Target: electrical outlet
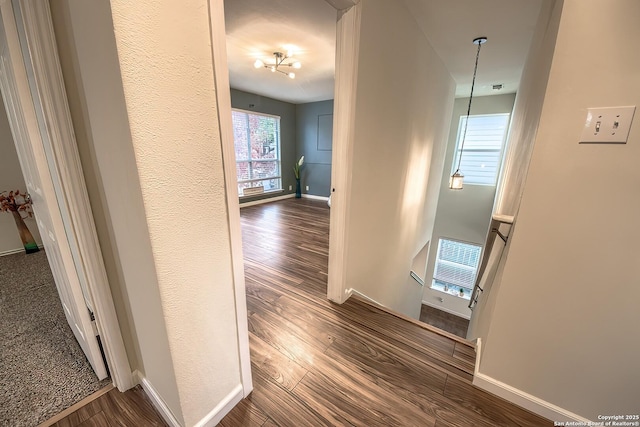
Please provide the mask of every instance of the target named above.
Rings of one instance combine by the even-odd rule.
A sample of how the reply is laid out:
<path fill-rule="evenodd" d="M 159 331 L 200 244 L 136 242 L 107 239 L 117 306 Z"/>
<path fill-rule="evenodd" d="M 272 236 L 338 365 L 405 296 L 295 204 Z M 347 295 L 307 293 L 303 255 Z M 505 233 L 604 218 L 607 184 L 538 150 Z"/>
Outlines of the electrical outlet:
<path fill-rule="evenodd" d="M 289 185 L 289 191 L 293 190 L 292 189 L 292 185 Z"/>
<path fill-rule="evenodd" d="M 628 138 L 635 110 L 635 106 L 628 106 L 624 107 L 590 108 L 587 111 L 587 117 L 581 134 L 580 143 L 626 143 Z"/>
<path fill-rule="evenodd" d="M 306 191 L 309 191 L 309 187 L 308 184 L 306 187 Z"/>

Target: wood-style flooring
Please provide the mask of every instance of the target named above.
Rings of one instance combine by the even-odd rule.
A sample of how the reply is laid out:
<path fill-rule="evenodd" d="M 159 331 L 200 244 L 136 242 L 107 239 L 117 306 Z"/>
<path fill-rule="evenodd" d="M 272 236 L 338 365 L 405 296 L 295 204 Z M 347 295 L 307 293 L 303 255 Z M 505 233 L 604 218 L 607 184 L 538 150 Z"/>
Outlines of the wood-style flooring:
<path fill-rule="evenodd" d="M 42 425 L 57 427 L 125 427 L 134 426 L 163 427 L 167 425 L 157 412 L 140 386 L 137 386 L 123 393 L 114 388 L 65 417 L 54 423 L 49 422 Z"/>
<path fill-rule="evenodd" d="M 254 391 L 225 417 L 220 425 L 225 427 L 248 426 L 404 426 L 446 427 L 547 426 L 553 423 L 471 386 L 475 354 L 469 343 L 451 334 L 440 334 L 427 325 L 409 321 L 374 307 L 353 297 L 341 306 L 326 300 L 328 250 L 329 210 L 325 203 L 307 199 L 288 199 L 281 201 L 241 209 L 251 354 Z"/>
<path fill-rule="evenodd" d="M 424 304 L 421 306 L 420 321 L 428 324 L 463 338 L 466 337 L 469 324 L 469 320 L 443 311 L 433 307 Z"/>

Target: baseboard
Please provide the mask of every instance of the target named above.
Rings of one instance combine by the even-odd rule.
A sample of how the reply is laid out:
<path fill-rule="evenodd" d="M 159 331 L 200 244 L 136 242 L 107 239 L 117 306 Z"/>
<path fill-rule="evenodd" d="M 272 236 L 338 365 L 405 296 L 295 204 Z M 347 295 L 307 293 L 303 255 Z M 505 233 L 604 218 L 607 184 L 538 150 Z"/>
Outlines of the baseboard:
<path fill-rule="evenodd" d="M 243 398 L 243 388 L 241 384 L 238 384 L 215 408 L 200 421 L 196 423 L 194 427 L 212 427 L 217 425 Z"/>
<path fill-rule="evenodd" d="M 238 384 L 225 398 L 201 420 L 194 425 L 194 427 L 212 427 L 217 425 L 243 398 L 243 389 L 242 384 Z M 133 374 L 134 377 L 144 390 L 155 408 L 170 427 L 182 427 L 178 421 L 152 385 L 137 369 Z"/>
<path fill-rule="evenodd" d="M 20 253 L 24 253 L 25 250 L 24 247 L 20 247 L 20 248 L 13 249 L 0 252 L 0 256 L 4 256 L 16 254 Z M 38 248 L 42 250 L 45 247 L 42 245 L 38 245 Z"/>
<path fill-rule="evenodd" d="M 386 307 L 385 305 L 375 300 L 360 292 L 352 288 L 348 290 L 349 294 L 349 297 L 354 294 L 363 299 L 377 305 L 381 307 Z"/>
<path fill-rule="evenodd" d="M 573 413 L 527 393 L 480 372 L 479 373 L 482 354 L 482 342 L 479 337 L 476 342 L 476 350 L 477 354 L 472 385 L 493 394 L 552 421 L 573 421 L 581 423 L 581 425 L 592 425 L 590 420 Z"/>
<path fill-rule="evenodd" d="M 267 203 L 283 200 L 295 197 L 295 194 L 291 193 L 293 194 L 288 194 L 280 196 L 265 198 L 251 201 L 245 202 L 240 201 L 240 208 L 252 206 Z"/>
<path fill-rule="evenodd" d="M 432 303 L 422 300 L 422 304 L 425 305 L 429 306 L 448 313 L 465 319 L 470 320 L 470 316 L 459 313 L 442 306 L 436 305 Z"/>
<path fill-rule="evenodd" d="M 170 427 L 181 427 L 180 422 L 175 417 L 169 408 L 157 392 L 153 386 L 137 369 L 133 374 L 138 383 L 140 384 L 155 408 Z"/>
<path fill-rule="evenodd" d="M 309 194 L 302 194 L 302 198 L 305 198 L 317 200 L 328 201 L 329 199 L 329 197 L 313 195 Z"/>

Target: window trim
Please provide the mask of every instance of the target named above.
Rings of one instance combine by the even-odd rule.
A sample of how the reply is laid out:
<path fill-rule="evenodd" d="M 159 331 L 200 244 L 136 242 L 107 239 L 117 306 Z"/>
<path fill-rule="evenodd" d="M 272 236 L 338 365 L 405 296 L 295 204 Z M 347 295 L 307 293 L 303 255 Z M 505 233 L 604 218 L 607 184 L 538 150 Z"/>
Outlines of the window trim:
<path fill-rule="evenodd" d="M 436 241 L 437 242 L 436 251 L 436 256 L 434 262 L 433 273 L 431 280 L 430 289 L 440 292 L 446 292 L 440 289 L 434 287 L 434 282 L 437 280 L 436 275 L 440 252 L 440 242 L 444 240 L 468 245 L 480 248 L 480 252 L 478 256 L 478 264 L 475 268 L 474 266 L 475 272 L 472 285 L 468 287 L 462 285 L 446 282 L 450 285 L 456 288 L 462 288 L 470 290 L 472 292 L 478 277 L 478 271 L 480 267 L 484 249 L 484 245 L 476 243 L 462 240 L 444 236 L 439 236 Z M 465 293 L 464 299 L 470 299 L 470 294 Z M 459 295 L 456 291 L 455 296 Z M 463 265 L 465 267 L 469 266 Z"/>
<path fill-rule="evenodd" d="M 276 161 L 278 165 L 278 174 L 276 175 L 265 178 L 257 178 L 245 180 L 240 180 L 236 175 L 236 186 L 246 183 L 250 183 L 268 180 L 269 179 L 278 179 L 280 183 L 280 188 L 271 189 L 264 192 L 264 194 L 279 192 L 283 192 L 284 188 L 282 180 L 282 169 L 281 146 L 281 116 L 272 114 L 236 108 L 232 108 L 232 119 L 233 117 L 233 112 L 239 112 L 247 115 L 254 115 L 277 119 L 276 146 L 276 159 L 261 159 L 251 160 L 251 138 L 247 139 L 249 158 L 247 159 L 238 159 L 235 149 L 235 138 L 234 141 L 234 153 L 236 168 L 238 163 L 247 163 L 272 162 Z M 250 197 L 255 197 L 253 196 L 245 196 L 238 191 L 239 198 Z M 250 170 L 250 177 L 251 175 L 251 166 L 249 166 Z"/>
<path fill-rule="evenodd" d="M 502 165 L 511 122 L 511 113 L 507 112 L 505 113 L 473 114 L 469 115 L 463 114 L 459 117 L 458 129 L 454 151 L 454 155 L 450 175 L 453 175 L 457 169 L 458 165 L 458 159 L 461 159 L 460 155 L 461 135 L 463 131 L 463 119 L 470 117 L 480 117 L 503 116 L 507 117 L 506 127 L 499 150 L 485 149 L 473 149 L 465 148 L 462 152 L 475 152 L 473 153 L 492 152 L 499 151 L 498 160 L 498 166 L 493 184 L 468 182 L 468 178 L 466 174 L 464 185 L 491 187 L 497 187 L 497 186 L 502 169 Z M 460 171 L 464 176 L 464 169 Z"/>

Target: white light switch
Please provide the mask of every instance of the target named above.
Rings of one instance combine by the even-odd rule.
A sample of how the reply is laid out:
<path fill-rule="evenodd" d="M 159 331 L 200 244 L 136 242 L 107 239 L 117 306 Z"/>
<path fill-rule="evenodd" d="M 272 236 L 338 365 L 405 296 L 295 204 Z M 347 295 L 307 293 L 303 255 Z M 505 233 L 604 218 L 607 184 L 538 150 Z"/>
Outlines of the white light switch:
<path fill-rule="evenodd" d="M 626 106 L 624 107 L 590 108 L 587 111 L 587 116 L 584 127 L 581 134 L 580 143 L 626 143 L 628 138 L 635 110 L 635 106 Z"/>

